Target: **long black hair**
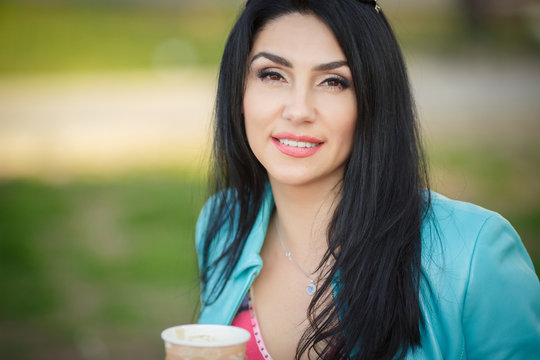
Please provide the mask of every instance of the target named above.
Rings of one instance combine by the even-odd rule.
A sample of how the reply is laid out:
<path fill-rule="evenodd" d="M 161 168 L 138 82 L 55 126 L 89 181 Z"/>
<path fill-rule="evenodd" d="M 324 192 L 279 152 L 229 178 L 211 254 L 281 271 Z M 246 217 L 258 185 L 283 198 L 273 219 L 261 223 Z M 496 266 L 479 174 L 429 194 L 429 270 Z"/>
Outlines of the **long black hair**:
<path fill-rule="evenodd" d="M 220 296 L 241 254 L 262 203 L 268 177 L 266 171 L 249 148 L 245 131 L 242 107 L 249 56 L 255 36 L 269 21 L 290 13 L 312 14 L 322 19 L 333 32 L 347 59 L 353 78 L 358 110 L 353 146 L 339 189 L 341 195 L 327 231 L 328 249 L 319 267 L 329 261 L 334 265 L 325 270 L 325 280 L 311 301 L 307 314 L 310 325 L 298 344 L 296 357 L 315 351 L 318 357 L 334 358 L 381 359 L 403 358 L 408 350 L 420 345 L 420 330 L 423 323 L 419 302 L 421 270 L 421 225 L 430 203 L 426 171 L 406 69 L 399 46 L 384 14 L 376 9 L 374 1 L 346 0 L 249 0 L 233 28 L 227 41 L 221 63 L 215 113 L 212 178 L 213 202 L 201 249 L 201 280 L 204 304 L 212 303 Z M 224 229 L 230 229 L 230 239 L 216 260 L 213 253 L 215 236 Z"/>

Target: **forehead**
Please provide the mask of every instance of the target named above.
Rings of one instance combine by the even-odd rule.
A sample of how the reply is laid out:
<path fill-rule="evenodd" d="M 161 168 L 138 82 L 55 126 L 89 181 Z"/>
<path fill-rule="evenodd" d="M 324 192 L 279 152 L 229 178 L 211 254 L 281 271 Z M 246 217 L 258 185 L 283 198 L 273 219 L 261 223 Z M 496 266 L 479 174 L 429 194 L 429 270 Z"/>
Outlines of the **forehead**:
<path fill-rule="evenodd" d="M 270 21 L 259 31 L 255 37 L 251 56 L 261 51 L 271 52 L 287 58 L 294 62 L 295 60 L 302 61 L 309 60 L 309 62 L 321 63 L 327 61 L 346 60 L 345 56 L 335 36 L 327 24 L 315 15 L 309 14 L 292 13 L 284 15 Z"/>

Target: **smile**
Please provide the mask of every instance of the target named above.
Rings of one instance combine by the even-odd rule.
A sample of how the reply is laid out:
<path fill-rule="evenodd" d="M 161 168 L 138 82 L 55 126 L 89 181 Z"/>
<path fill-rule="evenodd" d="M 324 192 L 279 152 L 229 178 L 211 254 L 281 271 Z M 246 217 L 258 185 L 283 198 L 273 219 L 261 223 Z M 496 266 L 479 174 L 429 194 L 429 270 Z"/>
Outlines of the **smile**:
<path fill-rule="evenodd" d="M 321 144 L 319 143 L 313 143 L 309 142 L 297 141 L 286 139 L 277 139 L 281 144 L 293 147 L 306 148 L 313 148 L 319 145 Z"/>
<path fill-rule="evenodd" d="M 299 136 L 288 133 L 280 133 L 272 136 L 272 141 L 278 150 L 285 155 L 297 158 L 305 158 L 313 155 L 323 146 L 324 142 L 316 138 L 307 136 Z"/>

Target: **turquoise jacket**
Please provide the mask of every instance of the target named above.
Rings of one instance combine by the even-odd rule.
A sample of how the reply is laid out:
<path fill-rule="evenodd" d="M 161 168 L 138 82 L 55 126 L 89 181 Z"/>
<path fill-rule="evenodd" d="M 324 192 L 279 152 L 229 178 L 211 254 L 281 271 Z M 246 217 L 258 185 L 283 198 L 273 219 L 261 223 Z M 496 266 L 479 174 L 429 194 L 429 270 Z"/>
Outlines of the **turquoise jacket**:
<path fill-rule="evenodd" d="M 540 284 L 529 256 L 518 235 L 509 223 L 498 214 L 468 203 L 451 200 L 436 193 L 432 193 L 432 210 L 422 227 L 422 269 L 424 274 L 420 304 L 426 325 L 421 329 L 421 347 L 409 352 L 406 359 L 528 359 L 540 359 Z M 202 304 L 199 323 L 230 324 L 244 296 L 263 266 L 260 252 L 274 205 L 272 193 L 269 186 L 262 205 L 242 254 L 221 296 L 211 305 Z M 211 199 L 201 211 L 196 230 L 196 246 L 199 251 L 208 218 L 208 209 L 211 205 Z M 224 229 L 220 236 L 224 240 L 227 236 L 228 230 Z M 212 253 L 218 256 L 220 240 L 217 247 Z M 210 287 L 215 279 L 208 279 Z"/>

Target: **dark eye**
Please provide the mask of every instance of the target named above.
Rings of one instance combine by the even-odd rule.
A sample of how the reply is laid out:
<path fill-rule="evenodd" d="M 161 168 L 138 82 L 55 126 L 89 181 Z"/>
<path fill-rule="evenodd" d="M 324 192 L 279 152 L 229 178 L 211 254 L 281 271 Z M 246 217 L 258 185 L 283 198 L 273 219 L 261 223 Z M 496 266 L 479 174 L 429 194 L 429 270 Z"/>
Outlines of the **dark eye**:
<path fill-rule="evenodd" d="M 265 70 L 261 70 L 257 75 L 258 78 L 264 81 L 283 81 L 284 79 L 282 75 L 277 72 L 273 71 Z"/>
<path fill-rule="evenodd" d="M 346 89 L 350 87 L 350 82 L 343 78 L 333 77 L 327 79 L 322 82 L 323 85 L 334 90 L 341 90 Z"/>
<path fill-rule="evenodd" d="M 326 81 L 327 85 L 332 87 L 341 86 L 342 86 L 342 83 L 336 79 L 330 79 Z"/>

